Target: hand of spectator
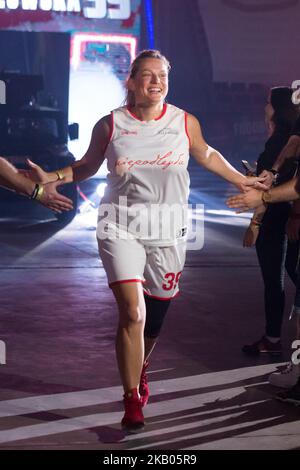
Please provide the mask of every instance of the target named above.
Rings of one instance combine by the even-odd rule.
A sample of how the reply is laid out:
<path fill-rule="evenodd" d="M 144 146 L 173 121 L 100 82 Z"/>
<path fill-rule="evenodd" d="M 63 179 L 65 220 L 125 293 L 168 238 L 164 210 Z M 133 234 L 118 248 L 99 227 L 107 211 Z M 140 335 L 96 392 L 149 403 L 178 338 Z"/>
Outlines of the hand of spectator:
<path fill-rule="evenodd" d="M 250 209 L 254 209 L 258 207 L 262 204 L 262 191 L 250 188 L 244 193 L 239 194 L 235 196 L 229 197 L 226 202 L 229 208 L 238 209 L 237 213 L 248 211 Z"/>
<path fill-rule="evenodd" d="M 47 172 L 46 172 L 38 165 L 33 162 L 29 159 L 27 159 L 27 162 L 30 167 L 30 170 L 25 170 L 23 174 L 28 177 L 33 181 L 37 183 L 46 184 L 51 182 L 51 179 Z"/>
<path fill-rule="evenodd" d="M 265 170 L 258 176 L 264 178 L 264 185 L 268 188 L 266 189 L 270 189 L 274 182 L 276 178 L 274 174 L 271 172 L 267 170 Z"/>
<path fill-rule="evenodd" d="M 59 181 L 51 183 L 45 184 L 43 187 L 43 192 L 38 202 L 55 212 L 60 213 L 63 211 L 73 210 L 73 204 L 72 200 L 64 196 L 57 191 L 57 187 L 62 183 Z"/>

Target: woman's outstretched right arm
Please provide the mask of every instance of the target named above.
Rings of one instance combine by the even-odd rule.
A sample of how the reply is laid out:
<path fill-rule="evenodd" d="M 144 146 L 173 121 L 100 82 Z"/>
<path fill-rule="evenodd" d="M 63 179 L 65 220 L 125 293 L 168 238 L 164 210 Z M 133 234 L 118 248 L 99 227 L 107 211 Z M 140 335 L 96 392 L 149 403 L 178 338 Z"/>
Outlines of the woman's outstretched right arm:
<path fill-rule="evenodd" d="M 31 168 L 30 174 L 30 178 L 37 182 L 46 183 L 62 180 L 62 184 L 73 182 L 71 181 L 78 182 L 87 179 L 96 173 L 104 160 L 104 154 L 110 139 L 111 131 L 110 125 L 111 121 L 110 114 L 100 119 L 95 125 L 93 129 L 90 143 L 87 151 L 81 159 L 70 166 L 51 172 L 45 172 L 41 167 L 30 161 L 27 162 Z"/>

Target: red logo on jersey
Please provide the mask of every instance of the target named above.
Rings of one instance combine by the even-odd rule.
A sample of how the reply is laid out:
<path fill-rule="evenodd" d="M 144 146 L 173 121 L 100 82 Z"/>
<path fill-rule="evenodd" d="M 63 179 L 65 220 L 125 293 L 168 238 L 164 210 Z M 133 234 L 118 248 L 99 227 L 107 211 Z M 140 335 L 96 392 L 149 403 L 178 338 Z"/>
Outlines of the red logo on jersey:
<path fill-rule="evenodd" d="M 129 131 L 125 129 L 122 129 L 121 132 L 122 137 L 124 135 L 136 135 L 139 133 L 136 131 Z"/>
<path fill-rule="evenodd" d="M 157 155 L 157 157 L 152 160 L 131 160 L 127 157 L 121 158 L 115 163 L 115 167 L 122 167 L 130 170 L 136 166 L 156 166 L 161 167 L 162 170 L 167 170 L 170 166 L 185 165 L 184 154 L 181 153 L 175 160 L 171 160 L 170 158 L 173 154 L 172 150 L 164 155 Z"/>

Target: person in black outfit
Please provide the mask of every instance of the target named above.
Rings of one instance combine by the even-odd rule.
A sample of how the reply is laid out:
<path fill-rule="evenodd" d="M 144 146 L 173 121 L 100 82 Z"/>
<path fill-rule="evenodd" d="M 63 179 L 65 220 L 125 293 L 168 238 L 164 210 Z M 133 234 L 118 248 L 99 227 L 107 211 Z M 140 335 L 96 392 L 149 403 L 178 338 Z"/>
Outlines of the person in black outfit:
<path fill-rule="evenodd" d="M 263 200 L 267 201 L 271 204 L 291 200 L 296 201 L 300 199 L 300 177 L 299 172 L 297 176 L 287 182 L 286 184 L 274 187 L 264 192 L 253 189 L 237 196 L 230 197 L 227 203 L 230 208 L 247 210 L 248 209 L 254 209 L 260 206 Z M 269 376 L 269 383 L 274 386 L 287 389 L 283 392 L 278 393 L 276 397 L 281 401 L 298 405 L 300 404 L 300 366 L 295 359 L 294 354 L 298 359 L 299 353 L 292 348 L 291 360 L 286 364 L 284 369 L 275 371 Z M 291 160 L 300 160 L 300 115 L 297 120 L 288 142 L 280 153 L 271 169 L 263 171 L 261 175 L 265 178 L 264 182 L 267 186 L 271 185 L 274 179 L 274 173 L 278 172 L 285 161 Z M 297 321 L 296 340 L 300 340 L 300 287 L 299 264 L 298 265 L 298 275 L 295 298 L 290 319 L 295 316 Z M 290 217 L 287 230 L 290 240 L 299 240 L 300 226 L 300 212 L 298 207 L 298 212 L 296 212 L 294 217 Z"/>
<path fill-rule="evenodd" d="M 285 267 L 294 285 L 297 281 L 297 263 L 299 247 L 299 241 L 288 241 L 286 233 L 286 227 L 289 217 L 294 218 L 293 211 L 289 202 L 284 202 L 273 205 L 263 205 L 257 208 L 244 237 L 244 246 L 251 246 L 255 244 L 264 283 L 264 295 L 266 324 L 265 333 L 262 338 L 251 344 L 244 345 L 242 351 L 249 355 L 258 355 L 264 353 L 275 355 L 281 353 L 281 331 L 285 302 L 284 281 Z M 265 170 L 271 169 L 281 151 L 287 143 L 299 113 L 298 107 L 292 103 L 292 89 L 285 87 L 277 87 L 271 89 L 269 101 L 266 107 L 266 119 L 269 130 L 269 138 L 266 143 L 264 151 L 260 156 L 257 163 L 257 175 L 261 174 Z M 298 169 L 296 160 L 289 159 L 283 164 L 280 172 L 277 176 L 277 184 L 281 184 L 292 178 Z M 299 202 L 295 201 L 295 211 L 299 206 Z"/>

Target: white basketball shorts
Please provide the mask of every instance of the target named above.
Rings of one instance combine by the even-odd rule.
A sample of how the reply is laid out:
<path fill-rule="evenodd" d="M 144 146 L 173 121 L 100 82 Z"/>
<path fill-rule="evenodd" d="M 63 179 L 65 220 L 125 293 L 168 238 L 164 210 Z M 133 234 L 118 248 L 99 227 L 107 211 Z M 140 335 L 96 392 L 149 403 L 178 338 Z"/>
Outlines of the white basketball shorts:
<path fill-rule="evenodd" d="M 184 266 L 186 253 L 186 244 L 185 240 L 177 241 L 176 245 L 168 246 L 164 246 L 148 245 L 137 239 L 108 238 L 102 239 L 98 239 L 99 253 L 105 270 L 107 275 L 109 286 L 111 287 L 119 283 L 132 282 L 139 282 L 143 283 L 143 288 L 146 294 L 157 299 L 166 300 L 176 297 L 179 293 L 179 280 Z"/>

